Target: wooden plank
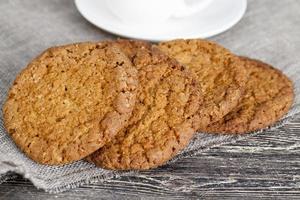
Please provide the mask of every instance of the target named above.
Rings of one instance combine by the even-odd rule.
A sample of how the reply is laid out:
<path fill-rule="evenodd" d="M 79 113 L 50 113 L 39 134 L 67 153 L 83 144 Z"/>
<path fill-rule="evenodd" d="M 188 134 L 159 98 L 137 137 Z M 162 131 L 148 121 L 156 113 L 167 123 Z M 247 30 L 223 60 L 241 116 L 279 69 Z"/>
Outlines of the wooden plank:
<path fill-rule="evenodd" d="M 165 198 L 180 199 L 184 198 L 191 199 L 196 199 L 200 197 L 207 199 L 215 199 L 219 198 L 226 199 L 251 199 L 255 198 L 268 199 L 272 198 L 283 199 L 300 199 L 300 117 L 297 117 L 291 125 L 281 128 L 277 131 L 270 131 L 256 135 L 235 143 L 213 148 L 203 153 L 189 158 L 181 159 L 174 163 L 155 170 L 146 171 L 137 176 L 124 176 L 100 183 L 91 184 L 59 194 L 51 195 L 37 189 L 28 181 L 20 177 L 16 179 L 8 181 L 0 186 L 0 199 L 53 199 L 123 199 L 137 199 L 142 198 L 152 199 Z"/>

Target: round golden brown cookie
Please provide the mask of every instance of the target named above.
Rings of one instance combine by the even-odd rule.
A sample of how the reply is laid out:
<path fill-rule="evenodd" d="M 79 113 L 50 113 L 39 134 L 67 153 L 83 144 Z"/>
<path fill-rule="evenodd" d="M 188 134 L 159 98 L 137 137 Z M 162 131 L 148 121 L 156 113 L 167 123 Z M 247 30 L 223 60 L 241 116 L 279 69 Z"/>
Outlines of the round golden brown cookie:
<path fill-rule="evenodd" d="M 218 121 L 235 107 L 236 107 L 242 95 L 245 84 L 247 79 L 247 75 L 242 63 L 238 58 L 226 49 L 219 45 L 209 41 L 197 39 L 192 40 L 176 40 L 159 43 L 158 47 L 170 56 L 176 59 L 194 73 L 195 73 L 201 86 L 204 99 L 204 104 L 201 108 L 200 114 L 201 122 L 199 126 L 200 131 L 206 128 L 208 124 Z"/>
<path fill-rule="evenodd" d="M 206 130 L 207 132 L 220 133 L 246 133 L 264 128 L 273 124 L 288 112 L 292 104 L 294 96 L 292 83 L 283 73 L 267 64 L 260 61 L 247 58 L 241 58 L 245 63 L 246 70 L 249 74 L 249 79 L 246 85 L 244 96 L 238 106 L 221 120 L 209 126 Z"/>
<path fill-rule="evenodd" d="M 137 96 L 137 102 L 127 128 L 119 132 L 117 136 L 110 142 L 87 158 L 90 161 L 101 167 L 112 169 L 126 170 L 131 169 L 147 169 L 156 167 L 163 164 L 174 156 L 188 144 L 195 132 L 195 124 L 199 123 L 197 113 L 202 102 L 199 85 L 195 81 L 187 70 L 176 62 L 160 52 L 156 47 L 152 48 L 148 43 L 120 40 L 116 43 L 118 43 L 131 59 L 138 72 L 140 85 Z"/>
<path fill-rule="evenodd" d="M 61 164 L 75 161 L 87 156 L 101 147 L 124 127 L 132 112 L 135 102 L 138 82 L 137 71 L 124 53 L 116 46 L 104 42 L 102 43 L 82 43 L 50 48 L 36 58 L 19 74 L 9 92 L 7 100 L 3 108 L 5 126 L 8 132 L 19 147 L 32 159 L 42 164 Z"/>

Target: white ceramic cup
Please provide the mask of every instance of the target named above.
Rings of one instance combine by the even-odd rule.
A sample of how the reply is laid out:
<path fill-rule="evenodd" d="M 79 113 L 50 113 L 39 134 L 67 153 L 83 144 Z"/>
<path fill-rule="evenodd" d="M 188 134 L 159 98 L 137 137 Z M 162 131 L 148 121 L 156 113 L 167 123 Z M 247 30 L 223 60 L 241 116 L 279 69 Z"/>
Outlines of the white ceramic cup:
<path fill-rule="evenodd" d="M 106 0 L 107 5 L 111 12 L 125 23 L 136 24 L 144 24 L 142 23 L 150 24 L 161 23 L 172 17 L 181 18 L 192 14 L 204 8 L 211 3 L 212 0 Z"/>

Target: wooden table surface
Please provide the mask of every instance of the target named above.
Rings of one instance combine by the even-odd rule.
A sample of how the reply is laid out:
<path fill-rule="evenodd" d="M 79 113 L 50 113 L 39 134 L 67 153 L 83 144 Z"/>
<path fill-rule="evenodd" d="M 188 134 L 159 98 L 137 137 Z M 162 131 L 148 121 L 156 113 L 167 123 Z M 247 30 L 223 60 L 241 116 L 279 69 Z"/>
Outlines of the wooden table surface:
<path fill-rule="evenodd" d="M 162 198 L 175 199 L 222 199 L 300 199 L 300 115 L 294 119 L 292 123 L 275 131 L 269 131 L 244 139 L 233 144 L 228 144 L 213 148 L 207 151 L 192 157 L 181 159 L 176 162 L 158 169 L 142 172 L 137 176 L 124 176 L 99 183 L 90 184 L 58 194 L 49 194 L 36 188 L 28 181 L 19 176 L 0 184 L 0 200 L 19 199 L 24 200 L 35 199 L 39 200 L 54 199 L 78 200 L 85 199 L 158 199 Z M 84 20 L 76 10 L 72 0 L 57 0 L 47 1 L 33 0 L 29 1 L 15 0 L 0 0 L 0 21 L 5 22 L 7 26 L 3 32 L 0 24 L 0 48 L 14 48 L 22 44 L 26 47 L 24 51 L 19 47 L 19 54 L 15 55 L 16 59 L 11 62 L 11 54 L 6 64 L 11 67 L 23 65 L 43 48 L 51 45 L 76 41 L 95 40 L 115 37 L 96 28 Z M 286 65 L 294 64 L 295 60 L 291 60 L 290 53 L 299 52 L 300 39 L 296 40 L 300 32 L 299 23 L 299 16 L 300 2 L 296 0 L 275 1 L 271 0 L 248 0 L 248 10 L 242 21 L 232 29 L 214 39 L 229 47 L 233 46 L 236 37 L 242 37 L 239 41 L 250 40 L 252 35 L 253 45 L 249 48 L 242 45 L 235 45 L 235 50 L 239 53 L 251 56 L 260 56 L 263 52 L 265 57 L 270 54 L 274 62 L 278 62 L 283 58 L 287 63 Z M 261 42 L 269 32 L 280 33 L 282 40 L 289 40 L 292 35 L 296 45 L 286 48 L 281 40 Z M 291 31 L 287 33 L 280 30 L 291 26 Z M 24 39 L 19 37 L 18 32 L 24 30 Z M 269 15 L 273 16 L 275 21 L 268 21 Z M 282 52 L 280 46 L 291 50 Z M 264 32 L 257 32 L 254 28 L 264 30 Z M 273 56 L 279 52 L 283 54 L 280 56 Z M 291 22 L 283 26 L 283 21 Z M 6 63 L 1 59 L 1 67 Z M 279 20 L 283 20 L 280 24 L 276 23 Z M 55 24 L 56 28 L 51 27 Z"/>
<path fill-rule="evenodd" d="M 300 199 L 300 115 L 294 119 L 292 124 L 283 127 L 276 131 L 265 132 L 234 143 L 213 148 L 205 152 L 193 157 L 181 159 L 174 163 L 151 171 L 143 172 L 138 176 L 124 176 L 100 183 L 91 184 L 59 194 L 49 194 L 35 188 L 29 181 L 19 176 L 0 185 L 0 199 L 20 199 L 24 200 L 35 199 L 64 199 L 68 200 L 91 199 L 156 199 L 164 198 L 177 199 L 197 199 L 201 197 L 204 199 L 252 199 L 256 198 L 263 199 Z"/>

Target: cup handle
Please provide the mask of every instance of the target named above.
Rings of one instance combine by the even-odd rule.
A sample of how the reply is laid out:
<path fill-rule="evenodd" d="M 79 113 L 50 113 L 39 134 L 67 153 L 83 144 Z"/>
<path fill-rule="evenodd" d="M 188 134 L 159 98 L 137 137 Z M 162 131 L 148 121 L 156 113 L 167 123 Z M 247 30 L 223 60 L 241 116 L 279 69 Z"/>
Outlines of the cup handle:
<path fill-rule="evenodd" d="M 210 4 L 212 0 L 193 0 L 198 2 L 192 4 L 188 4 L 186 0 L 177 0 L 178 8 L 179 9 L 176 9 L 172 16 L 173 17 L 179 18 L 191 15 L 200 10 L 203 9 Z"/>

